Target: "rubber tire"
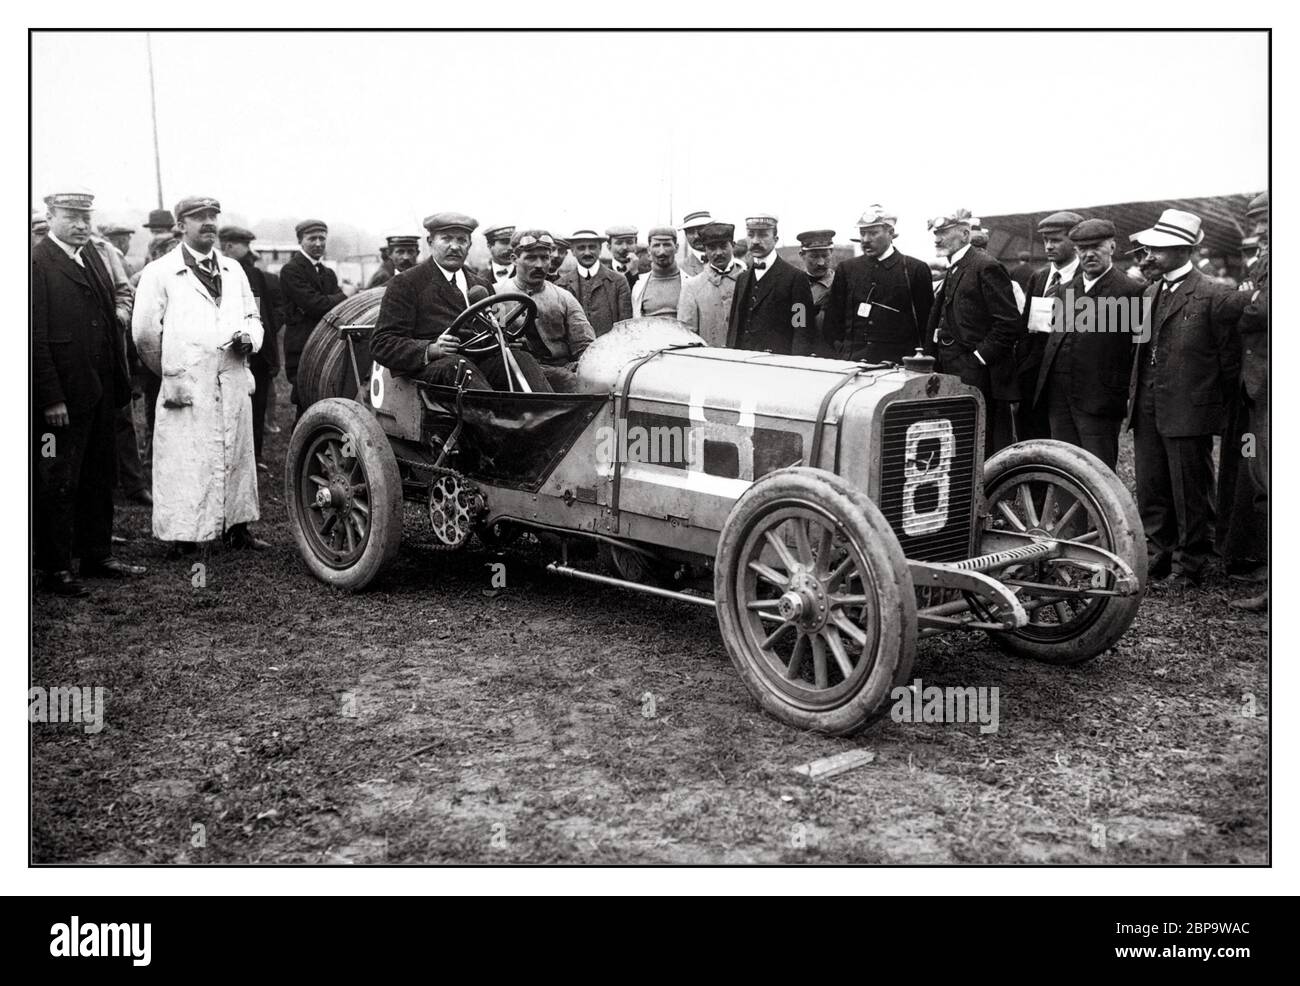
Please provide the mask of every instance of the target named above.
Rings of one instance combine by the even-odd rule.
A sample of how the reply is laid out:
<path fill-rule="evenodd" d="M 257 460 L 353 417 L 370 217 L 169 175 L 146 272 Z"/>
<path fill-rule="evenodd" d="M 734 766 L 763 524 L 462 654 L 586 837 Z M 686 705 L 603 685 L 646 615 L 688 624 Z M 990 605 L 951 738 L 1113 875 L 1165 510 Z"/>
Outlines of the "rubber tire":
<path fill-rule="evenodd" d="M 1054 470 L 1062 473 L 1093 497 L 1111 533 L 1112 545 L 1100 545 L 1127 562 L 1139 579 L 1141 591 L 1133 596 L 1104 598 L 1100 615 L 1076 636 L 1057 641 L 1043 641 L 1024 636 L 1023 630 L 988 633 L 998 646 L 1008 653 L 1054 665 L 1071 666 L 1091 660 L 1115 645 L 1129 629 L 1139 610 L 1147 583 L 1147 558 L 1145 534 L 1135 499 L 1119 477 L 1097 457 L 1077 446 L 1056 440 L 1034 439 L 1007 446 L 984 464 L 984 487 L 987 492 L 1015 470 L 1033 471 Z"/>
<path fill-rule="evenodd" d="M 812 467 L 792 467 L 769 473 L 752 485 L 737 501 L 722 526 L 714 571 L 714 593 L 721 636 L 737 673 L 763 709 L 787 725 L 834 735 L 853 735 L 887 712 L 894 689 L 907 683 L 915 656 L 917 628 L 915 594 L 907 562 L 897 537 L 873 501 L 837 475 Z M 745 640 L 735 613 L 735 569 L 751 522 L 773 502 L 793 495 L 819 504 L 844 525 L 845 532 L 854 540 L 873 573 L 878 592 L 877 618 L 880 626 L 873 671 L 838 706 L 825 711 L 800 708 L 770 687 L 763 672 L 752 664 L 746 649 L 735 642 Z"/>
<path fill-rule="evenodd" d="M 374 416 L 362 404 L 343 398 L 331 398 L 312 404 L 297 422 L 290 440 L 285 465 L 285 498 L 290 528 L 305 566 L 320 581 L 346 591 L 358 591 L 371 583 L 397 554 L 401 543 L 403 508 L 401 475 L 387 436 Z M 312 549 L 303 526 L 303 505 L 300 499 L 301 460 L 314 436 L 326 428 L 351 436 L 370 492 L 371 517 L 366 546 L 357 562 L 347 569 L 334 568 L 321 561 Z"/>

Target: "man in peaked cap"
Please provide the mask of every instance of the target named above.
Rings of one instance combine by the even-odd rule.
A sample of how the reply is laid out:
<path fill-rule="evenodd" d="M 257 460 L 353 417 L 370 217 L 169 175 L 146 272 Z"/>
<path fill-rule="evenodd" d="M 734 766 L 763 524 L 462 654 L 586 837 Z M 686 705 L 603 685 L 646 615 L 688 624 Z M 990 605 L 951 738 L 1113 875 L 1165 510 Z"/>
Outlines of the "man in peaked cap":
<path fill-rule="evenodd" d="M 290 400 L 297 408 L 299 401 L 297 378 L 300 357 L 309 337 L 323 316 L 347 297 L 340 289 L 335 272 L 324 263 L 328 236 L 328 225 L 320 219 L 307 219 L 298 223 L 294 229 L 301 249 L 291 256 L 280 271 L 281 290 L 287 309 L 283 344 L 285 373 L 292 387 Z"/>
<path fill-rule="evenodd" d="M 483 232 L 490 253 L 489 264 L 483 275 L 493 284 L 510 280 L 515 274 L 513 262 L 514 258 L 510 243 L 515 231 L 514 224 L 500 224 L 486 227 Z"/>
<path fill-rule="evenodd" d="M 745 271 L 744 265 L 733 258 L 734 224 L 714 222 L 702 227 L 699 238 L 708 262 L 703 272 L 687 279 L 682 288 L 677 319 L 701 336 L 707 346 L 725 347 L 728 328 L 728 318 L 738 282 Z"/>
<path fill-rule="evenodd" d="M 686 243 L 678 264 L 686 277 L 694 277 L 703 271 L 707 262 L 701 239 L 701 231 L 714 220 L 707 210 L 688 213 L 683 219 L 681 227 Z"/>
<path fill-rule="evenodd" d="M 373 275 L 367 285 L 368 289 L 382 286 L 387 283 L 397 274 L 412 268 L 417 261 L 419 252 L 419 237 L 414 235 L 399 234 L 386 237 L 386 247 L 391 268 L 383 266 Z"/>
<path fill-rule="evenodd" d="M 1250 201 L 1247 210 L 1248 227 L 1258 244 L 1258 256 L 1249 273 L 1248 287 L 1241 295 L 1249 299 L 1237 325 L 1242 347 L 1241 391 L 1244 395 L 1249 433 L 1254 436 L 1254 455 L 1246 458 L 1246 466 L 1255 491 L 1254 511 L 1267 519 L 1270 488 L 1270 466 L 1271 444 L 1269 413 L 1269 371 L 1270 235 L 1269 193 L 1265 191 Z M 1265 612 L 1268 608 L 1267 569 L 1253 573 L 1255 580 L 1264 583 L 1261 593 L 1231 602 L 1232 607 L 1252 612 Z"/>
<path fill-rule="evenodd" d="M 972 218 L 968 210 L 960 209 L 927 222 L 934 235 L 936 252 L 948 258 L 949 265 L 931 312 L 927 330 L 927 348 L 938 357 L 939 372 L 954 374 L 983 393 L 986 407 L 986 456 L 1014 441 L 1010 406 L 1020 399 L 1016 370 L 1016 350 L 1025 329 L 1008 272 L 994 257 L 969 243 Z"/>
<path fill-rule="evenodd" d="M 492 293 L 493 284 L 465 266 L 477 220 L 459 212 L 439 212 L 424 218 L 430 254 L 427 259 L 391 281 L 383 296 L 379 313 L 369 341 L 372 358 L 397 376 L 454 387 L 460 380 L 469 389 L 510 390 L 510 369 L 496 351 L 470 359 L 460 353 L 461 339 L 447 330 L 458 315 L 469 307 L 470 291 L 480 287 L 485 298 Z M 552 390 L 540 367 L 527 351 L 510 350 L 526 382 L 535 393 Z"/>
<path fill-rule="evenodd" d="M 1047 405 L 1035 400 L 1046 341 L 1053 327 L 1047 314 L 1050 305 L 1032 299 L 1054 298 L 1077 276 L 1080 261 L 1068 233 L 1085 218 L 1071 211 L 1059 211 L 1046 216 L 1036 226 L 1049 262 L 1031 274 L 1024 288 L 1025 300 L 1023 319 L 1025 330 L 1017 355 L 1018 373 L 1021 397 L 1015 419 L 1017 440 L 1051 437 L 1051 429 Z"/>
<path fill-rule="evenodd" d="M 1203 237 L 1200 217 L 1181 210 L 1167 208 L 1153 226 L 1134 235 L 1137 242 L 1146 248 L 1159 278 L 1143 295 L 1151 316 L 1137 351 L 1129 388 L 1129 421 L 1134 433 L 1138 506 L 1146 533 L 1150 579 L 1170 578 L 1170 585 L 1182 589 L 1199 583 L 1213 565 L 1214 507 L 1213 437 L 1224 430 L 1227 407 L 1239 383 L 1241 348 L 1237 325 L 1246 303 L 1245 296 L 1203 275 L 1192 262 Z"/>
<path fill-rule="evenodd" d="M 831 264 L 833 242 L 835 234 L 834 230 L 812 230 L 796 234 L 796 238 L 800 243 L 800 254 L 812 294 L 815 312 L 814 324 L 815 338 L 815 348 L 820 348 L 824 327 L 824 316 L 835 274 Z M 823 350 L 828 356 L 830 350 Z"/>
<path fill-rule="evenodd" d="M 836 270 L 827 301 L 824 335 L 827 351 L 855 361 L 899 363 L 924 344 L 923 334 L 935 298 L 929 268 L 919 259 L 902 254 L 894 245 L 897 217 L 880 204 L 872 204 L 859 218 L 857 225 L 863 256 L 843 261 Z"/>
<path fill-rule="evenodd" d="M 1129 372 L 1141 322 L 1141 298 L 1144 287 L 1113 266 L 1116 232 L 1110 220 L 1086 218 L 1067 233 L 1076 252 L 1077 275 L 1060 291 L 1061 319 L 1046 337 L 1040 368 L 1032 395 L 1034 405 L 1047 410 L 1051 437 L 1087 450 L 1114 471 L 1118 462 L 1119 438 L 1126 407 Z"/>
<path fill-rule="evenodd" d="M 630 290 L 634 288 L 639 276 L 639 267 L 635 253 L 635 248 L 639 231 L 634 225 L 612 225 L 606 229 L 610 254 L 610 266 L 615 272 L 625 276 Z"/>
<path fill-rule="evenodd" d="M 31 249 L 31 302 L 32 390 L 35 561 L 42 589 L 66 596 L 85 596 L 88 591 L 72 572 L 72 558 L 81 558 L 80 576 L 117 578 L 145 571 L 111 557 L 115 468 L 114 413 L 130 400 L 130 388 L 109 271 L 90 241 L 93 195 L 82 188 L 46 196 L 48 235 Z"/>
<path fill-rule="evenodd" d="M 572 269 L 574 263 L 570 255 L 570 243 L 562 237 L 554 236 L 554 247 L 551 254 L 548 272 L 546 278 L 549 282 L 554 283 L 558 281 L 562 271 Z"/>
<path fill-rule="evenodd" d="M 814 304 L 807 276 L 780 258 L 775 251 L 779 237 L 777 218 L 768 214 L 760 214 L 746 219 L 746 231 L 749 248 L 750 265 L 739 280 L 729 313 L 727 345 L 731 348 L 772 352 L 778 354 L 809 355 L 814 349 Z"/>
<path fill-rule="evenodd" d="M 600 250 L 606 238 L 590 229 L 580 229 L 568 237 L 577 265 L 562 274 L 557 283 L 575 297 L 585 313 L 597 338 L 605 334 L 618 322 L 631 318 L 630 290 L 626 278 L 600 263 Z"/>

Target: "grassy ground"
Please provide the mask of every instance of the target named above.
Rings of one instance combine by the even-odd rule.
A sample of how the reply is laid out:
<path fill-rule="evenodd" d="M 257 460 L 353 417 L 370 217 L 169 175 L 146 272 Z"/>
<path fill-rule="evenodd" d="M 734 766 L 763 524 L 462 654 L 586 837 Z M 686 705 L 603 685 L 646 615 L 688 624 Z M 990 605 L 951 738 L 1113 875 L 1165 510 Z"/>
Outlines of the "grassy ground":
<path fill-rule="evenodd" d="M 165 562 L 144 508 L 119 509 L 120 556 L 151 566 L 147 576 L 126 586 L 98 582 L 90 601 L 37 596 L 33 624 L 33 685 L 102 685 L 108 692 L 104 729 L 95 735 L 74 724 L 32 726 L 32 858 L 39 862 L 657 862 L 1262 863 L 1268 860 L 1268 620 L 1226 606 L 1237 588 L 1220 582 L 1190 595 L 1152 593 L 1121 646 L 1084 667 L 1058 670 L 1008 657 L 976 635 L 923 642 L 914 674 L 927 685 L 998 686 L 1001 728 L 983 736 L 976 725 L 879 724 L 851 741 L 797 732 L 760 713 L 733 672 L 709 610 L 549 576 L 527 553 L 506 557 L 507 588 L 493 590 L 487 552 L 442 555 L 429 549 L 413 512 L 400 562 L 375 590 L 350 598 L 307 577 L 287 532 L 280 469 L 288 433 L 271 436 L 260 533 L 275 545 L 263 553 L 214 551 L 206 560 L 206 587 L 192 585 L 192 560 Z M 875 752 L 870 765 L 815 783 L 791 772 L 798 764 L 854 748 Z"/>

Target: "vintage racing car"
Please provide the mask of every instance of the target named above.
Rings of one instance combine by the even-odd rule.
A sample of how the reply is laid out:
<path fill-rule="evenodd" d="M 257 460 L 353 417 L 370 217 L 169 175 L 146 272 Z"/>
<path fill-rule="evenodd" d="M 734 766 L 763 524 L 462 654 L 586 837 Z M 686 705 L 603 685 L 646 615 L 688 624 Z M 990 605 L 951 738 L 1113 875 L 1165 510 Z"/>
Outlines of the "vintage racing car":
<path fill-rule="evenodd" d="M 982 396 L 918 355 L 899 367 L 711 348 L 675 321 L 637 318 L 620 324 L 589 347 L 578 366 L 579 394 L 497 392 L 413 383 L 370 361 L 366 345 L 383 290 L 376 288 L 346 300 L 321 322 L 304 352 L 298 383 L 307 401 L 287 453 L 286 502 L 299 554 L 312 574 L 331 586 L 358 591 L 375 579 L 400 548 L 404 500 L 422 505 L 440 547 L 455 550 L 476 536 L 494 548 L 525 531 L 556 552 L 548 570 L 715 608 L 722 639 L 740 677 L 763 708 L 790 725 L 837 734 L 854 733 L 888 710 L 892 689 L 908 682 L 918 637 L 956 630 L 981 631 L 1012 653 L 1063 666 L 1091 659 L 1116 643 L 1134 619 L 1146 582 L 1146 549 L 1133 497 L 1111 471 L 1084 450 L 1045 439 L 1014 444 L 985 462 Z M 488 312 L 502 297 L 471 304 L 452 327 L 464 337 L 494 332 Z M 581 542 L 598 544 L 604 572 L 575 560 Z M 518 323 L 530 324 L 536 310 L 525 295 L 512 295 Z"/>

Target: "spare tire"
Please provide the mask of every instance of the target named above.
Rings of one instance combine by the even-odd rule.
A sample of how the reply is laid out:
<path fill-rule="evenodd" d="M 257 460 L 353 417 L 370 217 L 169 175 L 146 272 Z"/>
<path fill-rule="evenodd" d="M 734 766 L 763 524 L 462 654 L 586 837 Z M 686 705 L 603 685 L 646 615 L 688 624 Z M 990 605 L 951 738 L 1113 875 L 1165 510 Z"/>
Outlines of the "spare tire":
<path fill-rule="evenodd" d="M 304 409 L 322 400 L 334 397 L 356 400 L 359 390 L 346 340 L 339 330 L 345 326 L 373 327 L 377 320 L 384 288 L 363 290 L 342 302 L 326 313 L 309 336 L 300 359 L 298 378 L 300 409 Z M 371 364 L 367 333 L 352 338 L 357 371 L 361 376 L 360 387 L 366 386 Z"/>

